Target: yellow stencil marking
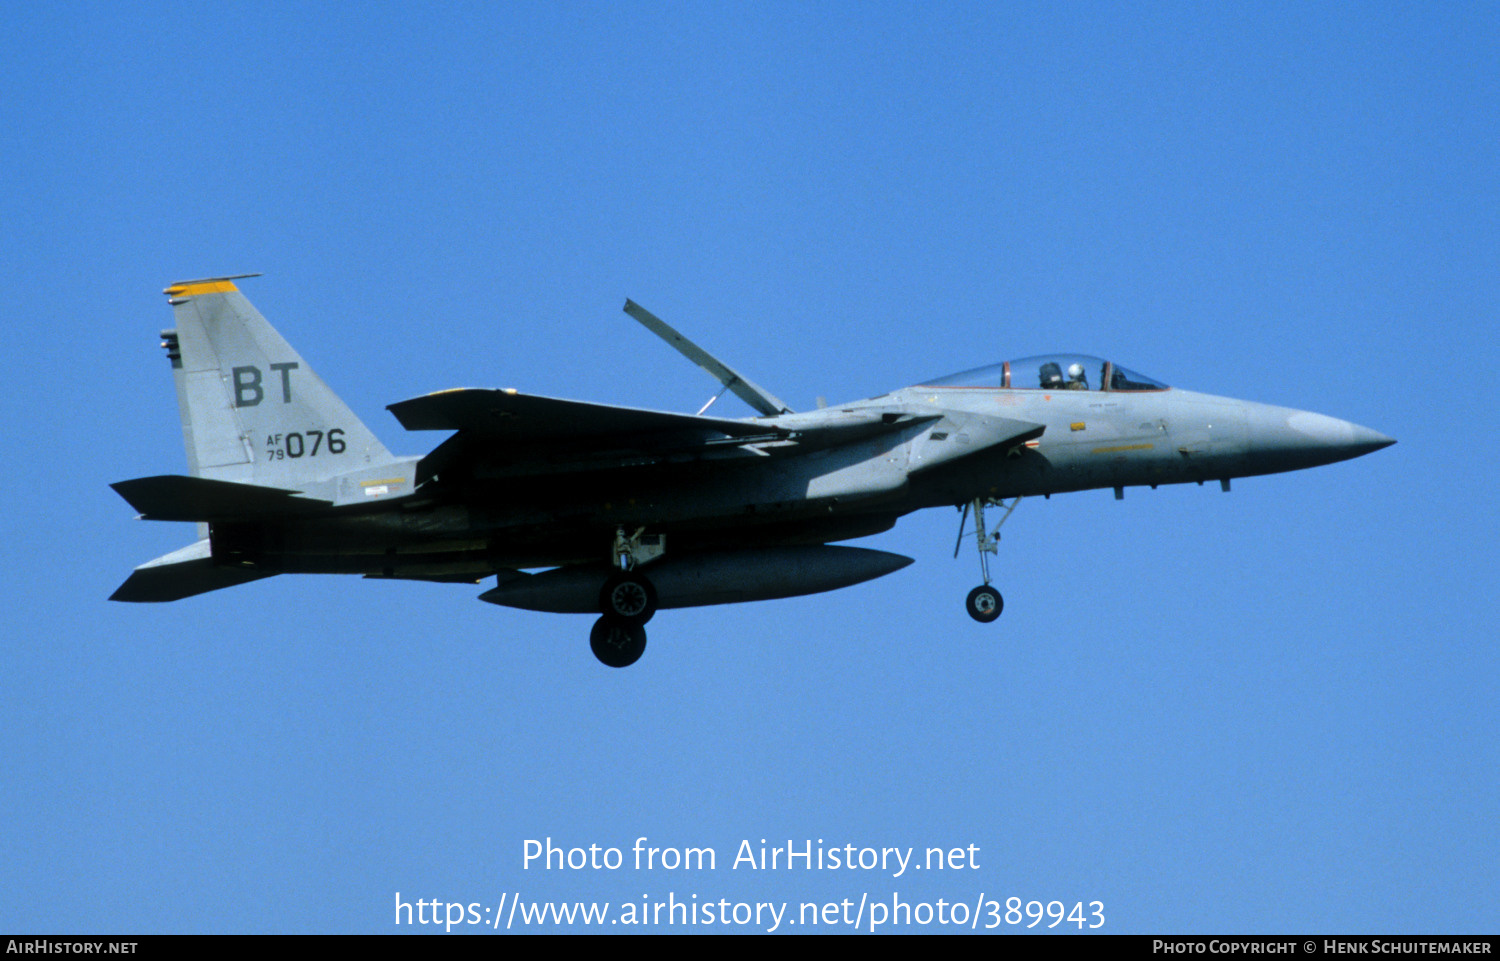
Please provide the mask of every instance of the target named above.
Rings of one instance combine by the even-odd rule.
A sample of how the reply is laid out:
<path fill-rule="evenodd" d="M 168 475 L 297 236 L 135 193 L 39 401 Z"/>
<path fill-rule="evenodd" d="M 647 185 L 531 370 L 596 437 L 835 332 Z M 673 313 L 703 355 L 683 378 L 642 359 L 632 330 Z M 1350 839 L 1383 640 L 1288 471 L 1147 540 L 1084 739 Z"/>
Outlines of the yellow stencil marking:
<path fill-rule="evenodd" d="M 1094 448 L 1091 453 L 1099 454 L 1125 452 L 1139 450 L 1149 450 L 1154 448 L 1154 444 L 1150 443 L 1143 443 L 1139 444 L 1106 447 Z"/>

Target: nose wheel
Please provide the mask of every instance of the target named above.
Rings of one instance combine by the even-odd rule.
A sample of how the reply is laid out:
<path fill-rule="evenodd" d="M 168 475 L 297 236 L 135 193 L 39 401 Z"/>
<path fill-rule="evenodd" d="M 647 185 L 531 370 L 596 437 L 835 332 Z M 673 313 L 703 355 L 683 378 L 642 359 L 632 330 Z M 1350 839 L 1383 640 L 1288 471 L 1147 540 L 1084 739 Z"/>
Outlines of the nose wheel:
<path fill-rule="evenodd" d="M 1020 503 L 1021 498 L 1017 497 L 1009 502 L 981 497 L 961 506 L 960 530 L 954 553 L 957 557 L 963 541 L 968 510 L 972 507 L 975 514 L 976 529 L 975 533 L 983 583 L 969 592 L 965 606 L 970 617 L 981 623 L 990 623 L 997 619 L 1003 611 L 1004 604 L 1002 594 L 992 586 L 987 555 L 997 554 L 1000 537 L 1000 527 Z M 992 532 L 987 527 L 984 514 L 986 506 L 1004 506 L 1005 511 Z"/>
<path fill-rule="evenodd" d="M 966 608 L 970 616 L 976 621 L 987 624 L 997 619 L 1003 611 L 1003 598 L 999 591 L 987 584 L 975 588 L 967 595 Z"/>

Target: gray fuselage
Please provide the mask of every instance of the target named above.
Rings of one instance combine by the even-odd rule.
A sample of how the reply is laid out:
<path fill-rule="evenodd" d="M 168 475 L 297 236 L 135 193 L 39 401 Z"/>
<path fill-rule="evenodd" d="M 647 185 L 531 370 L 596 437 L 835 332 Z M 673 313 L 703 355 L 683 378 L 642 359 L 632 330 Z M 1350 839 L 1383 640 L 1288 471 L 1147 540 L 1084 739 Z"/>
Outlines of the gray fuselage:
<path fill-rule="evenodd" d="M 872 399 L 805 413 L 753 420 L 796 437 L 809 424 L 892 419 L 892 427 L 864 439 L 816 449 L 748 453 L 740 449 L 723 458 L 645 456 L 601 469 L 525 459 L 512 467 L 502 458 L 441 499 L 417 496 L 322 518 L 305 517 L 286 524 L 227 525 L 215 529 L 215 556 L 231 551 L 275 570 L 383 575 L 461 573 L 596 562 L 606 559 L 614 531 L 643 529 L 666 536 L 675 552 L 825 543 L 874 534 L 890 528 L 901 515 L 926 507 L 1084 490 L 1208 481 L 1293 470 L 1355 457 L 1392 443 L 1374 431 L 1323 415 L 1169 388 L 1121 391 L 917 386 Z M 1041 426 L 1040 436 L 1023 444 L 979 448 L 966 414 L 981 424 L 994 417 Z"/>

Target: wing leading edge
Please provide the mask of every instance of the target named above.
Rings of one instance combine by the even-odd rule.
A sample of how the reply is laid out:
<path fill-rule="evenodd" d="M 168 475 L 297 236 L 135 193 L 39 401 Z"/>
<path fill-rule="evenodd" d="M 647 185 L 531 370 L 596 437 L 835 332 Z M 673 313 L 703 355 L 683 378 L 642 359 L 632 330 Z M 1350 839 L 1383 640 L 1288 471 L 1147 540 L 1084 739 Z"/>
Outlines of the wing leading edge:
<path fill-rule="evenodd" d="M 513 390 L 459 388 L 425 395 L 387 406 L 407 430 L 446 430 L 469 431 L 498 440 L 566 442 L 606 437 L 665 435 L 748 437 L 775 433 L 775 429 L 759 423 L 601 404 L 526 394 Z"/>

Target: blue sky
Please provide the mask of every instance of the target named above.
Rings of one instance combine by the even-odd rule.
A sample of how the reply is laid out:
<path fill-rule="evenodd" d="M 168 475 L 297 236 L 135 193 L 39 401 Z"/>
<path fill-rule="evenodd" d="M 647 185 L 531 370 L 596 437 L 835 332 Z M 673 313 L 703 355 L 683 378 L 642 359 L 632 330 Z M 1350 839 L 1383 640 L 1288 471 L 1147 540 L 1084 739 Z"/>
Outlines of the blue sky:
<path fill-rule="evenodd" d="M 509 899 L 732 902 L 1103 902 L 1109 932 L 1494 932 L 1497 841 L 1495 407 L 1500 88 L 1493 83 L 1500 16 L 1487 4 L 824 4 L 30 5 L 10 16 L 0 47 L 0 169 L 10 466 L 0 743 L 0 929 L 48 932 L 393 932 L 395 896 L 490 906 Z M 1172 385 L 1329 413 L 1398 437 L 1398 446 L 1349 463 L 1217 487 L 1093 492 L 1025 503 L 1008 523 L 995 571 L 1008 607 L 996 625 L 971 623 L 961 602 L 979 574 L 971 551 L 951 559 L 956 513 L 917 514 L 865 544 L 918 558 L 901 573 L 831 595 L 658 615 L 641 663 L 611 672 L 588 653 L 588 618 L 524 613 L 476 603 L 477 588 L 287 576 L 160 607 L 105 602 L 133 566 L 191 540 L 186 526 L 137 523 L 108 482 L 186 469 L 169 373 L 154 336 L 172 322 L 160 290 L 173 280 L 252 271 L 245 293 L 394 451 L 423 454 L 435 438 L 403 433 L 383 405 L 439 388 L 480 385 L 679 411 L 697 410 L 717 386 L 619 312 L 631 296 L 796 407 L 875 394 L 945 372 L 1053 350 L 1099 353 Z M 977 847 L 977 868 L 939 872 L 761 871 L 730 867 L 741 841 L 861 847 Z M 713 872 L 524 869 L 527 838 L 572 847 L 713 847 Z"/>

